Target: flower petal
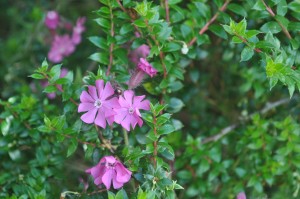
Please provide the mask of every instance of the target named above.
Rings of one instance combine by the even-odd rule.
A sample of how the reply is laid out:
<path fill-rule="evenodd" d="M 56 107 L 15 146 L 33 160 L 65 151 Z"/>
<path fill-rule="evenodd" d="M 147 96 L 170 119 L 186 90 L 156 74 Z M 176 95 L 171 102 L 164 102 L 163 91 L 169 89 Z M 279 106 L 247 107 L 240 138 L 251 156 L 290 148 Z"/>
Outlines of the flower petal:
<path fill-rule="evenodd" d="M 131 105 L 130 103 L 129 105 L 129 102 L 125 100 L 122 96 L 120 96 L 118 101 L 119 101 L 120 106 L 123 107 L 129 108 Z"/>
<path fill-rule="evenodd" d="M 107 162 L 111 164 L 113 164 L 117 161 L 115 157 L 111 156 L 106 156 L 105 158 L 105 162 Z"/>
<path fill-rule="evenodd" d="M 99 109 L 98 113 L 95 119 L 95 124 L 103 128 L 106 128 L 106 123 L 105 116 L 103 111 Z"/>
<path fill-rule="evenodd" d="M 128 105 L 132 105 L 133 101 L 134 92 L 132 90 L 128 90 L 124 92 L 124 94 L 125 100 L 130 104 Z"/>
<path fill-rule="evenodd" d="M 111 109 L 113 108 L 115 109 L 120 107 L 120 106 L 118 98 L 114 97 L 110 99 L 103 102 L 103 106 L 104 106 Z"/>
<path fill-rule="evenodd" d="M 104 174 L 102 177 L 102 181 L 106 188 L 109 189 L 110 189 L 112 180 L 115 176 L 115 171 L 111 169 L 108 169 Z"/>
<path fill-rule="evenodd" d="M 116 110 L 117 112 L 117 116 L 116 114 L 114 118 L 116 123 L 120 124 L 124 119 L 128 113 L 128 110 L 123 108 Z"/>
<path fill-rule="evenodd" d="M 110 82 L 107 82 L 103 91 L 101 94 L 101 96 L 99 96 L 102 100 L 106 100 L 106 99 L 114 94 L 114 90 L 111 85 Z"/>
<path fill-rule="evenodd" d="M 95 86 L 88 86 L 88 91 L 91 97 L 95 100 L 99 99 L 98 98 L 97 91 Z"/>
<path fill-rule="evenodd" d="M 96 84 L 95 82 L 96 86 L 96 87 L 99 98 L 101 98 L 101 95 L 103 91 L 104 85 L 104 81 L 102 80 L 96 80 Z"/>
<path fill-rule="evenodd" d="M 82 102 L 86 102 L 84 103 L 88 102 L 86 103 L 90 102 L 88 103 L 94 103 L 95 100 L 85 91 L 83 91 L 80 96 L 80 101 Z"/>
<path fill-rule="evenodd" d="M 130 117 L 128 114 L 123 121 L 121 123 L 122 127 L 126 129 L 128 131 L 130 131 Z"/>
<path fill-rule="evenodd" d="M 117 173 L 116 178 L 117 181 L 120 182 L 125 183 L 129 181 L 131 177 L 132 172 L 125 168 L 123 164 L 119 162 L 118 162 L 115 167 L 116 173 Z"/>
<path fill-rule="evenodd" d="M 118 189 L 122 187 L 124 184 L 124 183 L 119 182 L 116 180 L 116 176 L 114 179 L 113 177 L 113 185 L 114 189 Z"/>
<path fill-rule="evenodd" d="M 81 120 L 86 123 L 89 124 L 93 123 L 97 112 L 99 110 L 96 108 L 94 108 L 90 110 L 86 113 L 81 116 Z"/>
<path fill-rule="evenodd" d="M 130 122 L 133 129 L 134 129 L 137 123 L 138 123 L 138 118 L 137 120 L 138 116 L 130 115 L 129 114 L 130 118 Z"/>
<path fill-rule="evenodd" d="M 94 105 L 93 103 L 80 103 L 78 107 L 78 112 L 85 112 L 90 110 L 96 107 Z"/>

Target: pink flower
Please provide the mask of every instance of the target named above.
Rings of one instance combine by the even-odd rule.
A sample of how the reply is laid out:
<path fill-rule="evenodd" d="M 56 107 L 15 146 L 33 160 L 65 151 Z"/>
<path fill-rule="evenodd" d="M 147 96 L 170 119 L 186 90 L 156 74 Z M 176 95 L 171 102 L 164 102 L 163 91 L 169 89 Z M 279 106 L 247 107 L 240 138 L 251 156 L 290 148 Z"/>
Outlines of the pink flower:
<path fill-rule="evenodd" d="M 86 171 L 86 172 L 91 174 L 92 175 L 94 179 L 94 183 L 97 185 L 104 184 L 106 188 L 106 189 L 110 189 L 111 185 L 112 182 L 113 184 L 114 189 L 118 189 L 120 188 L 126 183 L 130 180 L 132 172 L 125 168 L 123 164 L 115 158 L 112 156 L 104 156 L 97 165 L 87 170 Z"/>
<path fill-rule="evenodd" d="M 85 30 L 84 24 L 86 20 L 86 18 L 84 17 L 80 18 L 79 18 L 76 23 L 76 25 L 73 29 L 72 38 L 73 43 L 75 44 L 79 44 L 81 41 L 81 35 Z"/>
<path fill-rule="evenodd" d="M 151 65 L 150 64 L 146 59 L 142 58 L 140 58 L 140 60 L 138 64 L 138 68 L 145 72 L 146 73 L 151 77 L 155 76 L 157 74 L 157 70 Z"/>
<path fill-rule="evenodd" d="M 141 127 L 144 121 L 140 118 L 141 116 L 139 109 L 145 110 L 149 110 L 150 108 L 150 102 L 147 100 L 141 101 L 145 98 L 144 94 L 143 96 L 134 96 L 134 92 L 132 90 L 128 90 L 124 92 L 124 99 L 121 95 L 119 99 L 120 108 L 116 108 L 114 109 L 117 113 L 117 115 L 115 115 L 115 122 L 122 125 L 122 127 L 126 129 L 128 131 L 130 131 L 130 124 L 134 130 L 135 127 L 137 123 Z"/>
<path fill-rule="evenodd" d="M 53 42 L 50 50 L 48 54 L 48 59 L 53 62 L 56 63 L 61 62 L 64 57 L 67 56 L 68 56 L 74 52 L 75 48 L 75 46 L 70 38 L 70 36 L 69 35 L 65 35 L 61 36 L 56 35 Z"/>
<path fill-rule="evenodd" d="M 45 25 L 50 29 L 56 29 L 59 23 L 59 14 L 55 11 L 51 11 L 47 12 L 47 14 L 45 20 Z"/>
<path fill-rule="evenodd" d="M 114 120 L 115 111 L 112 109 L 119 107 L 118 99 L 116 97 L 112 97 L 114 93 L 114 90 L 108 81 L 104 87 L 104 80 L 96 80 L 96 86 L 88 86 L 88 92 L 83 91 L 80 96 L 80 100 L 81 102 L 78 107 L 78 112 L 87 112 L 80 117 L 82 121 L 89 124 L 94 123 L 102 128 L 106 128 L 106 120 L 110 126 Z"/>
<path fill-rule="evenodd" d="M 237 196 L 236 199 L 247 199 L 245 193 L 244 192 L 240 192 Z"/>
<path fill-rule="evenodd" d="M 140 46 L 131 52 L 130 51 L 129 57 L 131 61 L 137 65 L 139 63 L 139 59 L 142 58 L 147 58 L 148 54 L 149 56 L 150 50 L 149 46 L 148 46 L 144 44 Z"/>

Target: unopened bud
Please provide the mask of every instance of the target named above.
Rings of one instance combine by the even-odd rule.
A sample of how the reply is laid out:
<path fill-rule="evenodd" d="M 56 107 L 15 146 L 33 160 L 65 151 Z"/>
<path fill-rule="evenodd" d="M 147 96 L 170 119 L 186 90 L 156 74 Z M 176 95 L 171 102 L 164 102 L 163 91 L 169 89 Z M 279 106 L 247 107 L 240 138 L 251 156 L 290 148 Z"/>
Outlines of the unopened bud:
<path fill-rule="evenodd" d="M 187 54 L 189 50 L 187 45 L 188 44 L 184 43 L 181 49 L 182 54 Z"/>

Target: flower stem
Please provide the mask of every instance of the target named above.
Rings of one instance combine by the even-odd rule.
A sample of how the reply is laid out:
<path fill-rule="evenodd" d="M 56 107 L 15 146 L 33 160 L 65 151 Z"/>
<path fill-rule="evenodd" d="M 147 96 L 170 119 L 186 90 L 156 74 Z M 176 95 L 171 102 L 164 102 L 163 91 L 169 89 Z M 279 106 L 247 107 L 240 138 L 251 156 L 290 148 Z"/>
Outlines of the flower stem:
<path fill-rule="evenodd" d="M 128 134 L 126 130 L 123 128 L 124 141 L 126 146 L 129 146 Z"/>

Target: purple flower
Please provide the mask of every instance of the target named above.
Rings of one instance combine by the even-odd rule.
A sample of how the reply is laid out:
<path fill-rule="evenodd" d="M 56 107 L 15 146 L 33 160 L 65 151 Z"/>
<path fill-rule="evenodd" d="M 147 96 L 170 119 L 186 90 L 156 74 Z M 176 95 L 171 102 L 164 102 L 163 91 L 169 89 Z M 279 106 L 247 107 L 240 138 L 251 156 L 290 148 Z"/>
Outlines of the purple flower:
<path fill-rule="evenodd" d="M 94 123 L 102 128 L 106 128 L 106 120 L 110 126 L 113 123 L 115 112 L 112 108 L 118 108 L 119 106 L 118 100 L 116 97 L 112 97 L 114 93 L 114 90 L 108 81 L 104 87 L 104 80 L 96 80 L 96 86 L 88 86 L 88 91 L 83 91 L 80 96 L 80 100 L 81 102 L 78 107 L 78 112 L 87 112 L 80 117 L 82 121 L 89 124 Z"/>
<path fill-rule="evenodd" d="M 147 58 L 148 54 L 149 56 L 150 50 L 150 49 L 148 45 L 143 44 L 143 45 L 140 46 L 131 52 L 130 51 L 129 57 L 131 61 L 137 65 L 139 63 L 139 59 L 142 58 Z"/>
<path fill-rule="evenodd" d="M 72 38 L 73 43 L 77 45 L 78 44 L 81 42 L 81 35 L 85 30 L 84 24 L 86 20 L 86 18 L 84 17 L 80 18 L 79 18 L 76 23 L 76 25 L 73 29 Z"/>
<path fill-rule="evenodd" d="M 247 199 L 245 193 L 244 192 L 240 192 L 237 196 L 236 199 Z"/>
<path fill-rule="evenodd" d="M 68 56 L 74 52 L 75 48 L 75 46 L 72 41 L 69 35 L 65 35 L 61 36 L 56 35 L 53 42 L 50 50 L 48 54 L 48 59 L 53 62 L 56 63 L 61 62 L 64 57 L 67 56 Z"/>
<path fill-rule="evenodd" d="M 48 12 L 47 12 L 45 20 L 45 25 L 50 29 L 56 29 L 59 23 L 59 14 L 55 11 L 50 11 Z"/>
<path fill-rule="evenodd" d="M 157 74 L 157 70 L 151 65 L 150 64 L 146 59 L 142 58 L 140 58 L 140 60 L 138 64 L 138 68 L 145 72 L 146 73 L 151 77 L 155 76 Z"/>
<path fill-rule="evenodd" d="M 91 174 L 92 175 L 94 179 L 94 183 L 97 185 L 104 184 L 106 188 L 106 189 L 110 189 L 111 185 L 112 182 L 114 189 L 118 189 L 122 187 L 122 186 L 130 180 L 132 172 L 125 168 L 123 164 L 115 158 L 112 156 L 104 156 L 97 165 L 87 170 L 86 171 L 86 172 Z"/>
<path fill-rule="evenodd" d="M 141 116 L 139 109 L 145 110 L 149 110 L 150 108 L 150 102 L 147 100 L 142 101 L 145 97 L 144 95 L 142 96 L 134 96 L 134 92 L 132 90 L 128 90 L 124 92 L 124 97 L 120 96 L 119 99 L 120 108 L 116 108 L 114 109 L 117 113 L 117 115 L 115 115 L 115 122 L 122 125 L 122 127 L 126 129 L 128 131 L 130 131 L 130 124 L 134 130 L 135 127 L 137 123 L 141 127 L 144 121 L 140 118 Z"/>

